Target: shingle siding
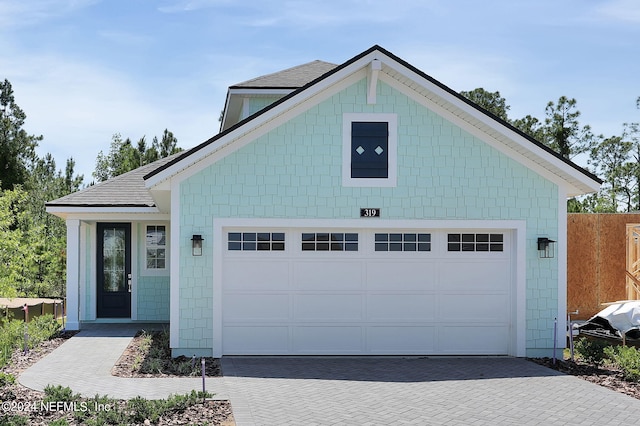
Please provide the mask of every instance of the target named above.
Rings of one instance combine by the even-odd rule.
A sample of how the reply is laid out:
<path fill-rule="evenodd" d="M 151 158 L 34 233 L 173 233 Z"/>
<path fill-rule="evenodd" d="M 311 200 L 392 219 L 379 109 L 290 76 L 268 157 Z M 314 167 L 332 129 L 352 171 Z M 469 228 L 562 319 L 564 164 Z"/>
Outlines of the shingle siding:
<path fill-rule="evenodd" d="M 180 186 L 181 211 L 180 228 L 182 236 L 201 232 L 207 242 L 203 257 L 192 258 L 187 240 L 183 239 L 180 278 L 180 348 L 212 348 L 213 299 L 212 226 L 216 217 L 246 217 L 351 219 L 358 217 L 360 206 L 381 206 L 385 219 L 525 220 L 527 224 L 527 349 L 532 352 L 552 346 L 551 325 L 558 306 L 557 283 L 558 259 L 538 259 L 534 248 L 536 237 L 541 230 L 552 235 L 556 233 L 559 201 L 557 186 L 439 116 L 383 83 L 378 84 L 378 105 L 366 105 L 366 80 L 362 80 L 328 99 L 183 182 Z M 371 188 L 343 187 L 341 182 L 342 114 L 352 112 L 398 113 L 398 184 L 392 188 Z"/>

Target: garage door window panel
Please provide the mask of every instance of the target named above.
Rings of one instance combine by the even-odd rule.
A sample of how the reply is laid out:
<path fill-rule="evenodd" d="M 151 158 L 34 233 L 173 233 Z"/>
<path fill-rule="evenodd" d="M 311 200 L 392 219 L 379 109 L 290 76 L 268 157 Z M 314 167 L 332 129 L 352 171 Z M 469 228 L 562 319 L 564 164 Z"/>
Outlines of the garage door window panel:
<path fill-rule="evenodd" d="M 228 251 L 284 251 L 285 247 L 285 233 L 254 232 L 228 232 Z"/>
<path fill-rule="evenodd" d="M 358 233 L 322 233 L 302 233 L 302 251 L 358 251 Z"/>
<path fill-rule="evenodd" d="M 504 252 L 504 235 L 495 233 L 449 233 L 447 237 L 447 250 L 450 252 Z"/>
<path fill-rule="evenodd" d="M 384 252 L 388 251 L 393 252 L 426 252 L 431 251 L 431 234 L 425 233 L 375 233 L 375 251 L 380 252 Z"/>

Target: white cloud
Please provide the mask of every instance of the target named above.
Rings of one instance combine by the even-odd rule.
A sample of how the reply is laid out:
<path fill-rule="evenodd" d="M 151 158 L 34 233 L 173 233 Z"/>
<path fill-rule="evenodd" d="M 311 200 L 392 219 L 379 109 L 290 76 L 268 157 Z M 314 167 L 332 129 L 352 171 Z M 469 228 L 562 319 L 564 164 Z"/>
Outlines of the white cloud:
<path fill-rule="evenodd" d="M 599 16 L 610 20 L 621 21 L 636 24 L 640 24 L 640 3 L 636 0 L 612 0 L 597 8 L 596 11 Z"/>
<path fill-rule="evenodd" d="M 171 13 L 190 12 L 214 7 L 226 4 L 232 4 L 234 0 L 171 0 L 164 6 L 158 8 L 159 11 L 165 13 Z"/>
<path fill-rule="evenodd" d="M 97 3 L 100 0 L 0 0 L 0 28 L 5 30 L 11 28 L 30 26 L 54 18 L 67 14 L 71 12 Z"/>

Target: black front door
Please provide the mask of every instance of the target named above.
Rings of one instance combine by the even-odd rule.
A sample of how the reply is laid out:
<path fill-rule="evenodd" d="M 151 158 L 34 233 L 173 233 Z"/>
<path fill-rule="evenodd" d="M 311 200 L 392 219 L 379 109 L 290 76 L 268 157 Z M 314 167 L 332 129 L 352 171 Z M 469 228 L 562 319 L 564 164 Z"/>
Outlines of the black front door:
<path fill-rule="evenodd" d="M 97 318 L 131 318 L 131 225 L 127 223 L 97 223 Z"/>

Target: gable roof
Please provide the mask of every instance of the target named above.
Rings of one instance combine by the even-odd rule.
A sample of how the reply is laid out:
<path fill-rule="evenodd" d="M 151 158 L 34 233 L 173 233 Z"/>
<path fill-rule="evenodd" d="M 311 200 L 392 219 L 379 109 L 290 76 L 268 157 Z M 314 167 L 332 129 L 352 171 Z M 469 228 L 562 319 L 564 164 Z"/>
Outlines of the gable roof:
<path fill-rule="evenodd" d="M 232 87 L 249 89 L 300 84 L 304 82 L 303 74 L 310 78 L 318 72 L 329 69 L 268 106 L 191 149 L 173 155 L 96 185 L 47 203 L 47 210 L 53 212 L 87 207 L 132 208 L 158 211 L 158 206 L 150 191 L 173 176 L 184 171 L 205 158 L 235 143 L 245 135 L 271 122 L 302 103 L 366 67 L 375 59 L 381 60 L 383 71 L 395 88 L 429 100 L 431 107 L 438 107 L 438 113 L 473 130 L 478 137 L 488 136 L 496 145 L 549 172 L 568 183 L 573 190 L 567 192 L 569 196 L 583 194 L 597 191 L 602 182 L 598 177 L 562 156 L 505 121 L 494 115 L 418 69 L 379 46 L 375 45 L 339 66 L 321 61 L 316 61 L 244 82 Z"/>
<path fill-rule="evenodd" d="M 144 175 L 166 163 L 171 161 L 181 153 L 179 153 L 164 158 L 140 167 L 136 169 L 83 189 L 45 204 L 47 208 L 52 207 L 129 207 L 133 208 L 138 207 L 142 208 L 157 207 L 155 202 L 145 185 L 144 179 Z"/>
<path fill-rule="evenodd" d="M 233 85 L 228 89 L 245 88 L 281 88 L 298 89 L 306 84 L 338 66 L 339 65 L 317 60 L 311 62 L 252 79 Z"/>
<path fill-rule="evenodd" d="M 393 79 L 397 86 L 427 98 L 453 119 L 458 120 L 471 126 L 479 132 L 492 138 L 505 148 L 540 166 L 570 184 L 573 188 L 568 195 L 573 196 L 597 191 L 602 181 L 597 176 L 567 159 L 540 142 L 461 95 L 457 92 L 379 46 L 375 45 L 341 65 L 335 67 L 296 90 L 202 143 L 146 174 L 147 187 L 152 187 L 162 181 L 184 170 L 196 162 L 233 142 L 233 139 L 247 133 L 271 120 L 277 115 L 314 96 L 337 81 L 365 67 L 374 59 L 381 60 L 384 73 Z M 263 83 L 270 80 L 270 76 L 265 76 Z M 241 84 L 252 84 L 253 79 Z"/>

